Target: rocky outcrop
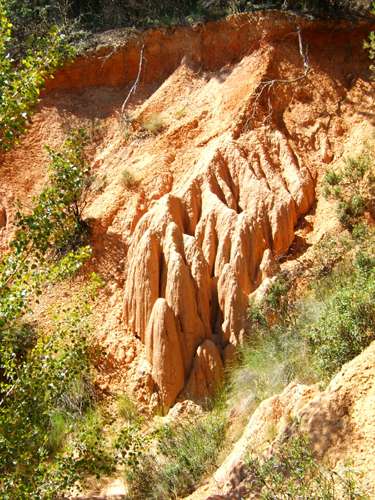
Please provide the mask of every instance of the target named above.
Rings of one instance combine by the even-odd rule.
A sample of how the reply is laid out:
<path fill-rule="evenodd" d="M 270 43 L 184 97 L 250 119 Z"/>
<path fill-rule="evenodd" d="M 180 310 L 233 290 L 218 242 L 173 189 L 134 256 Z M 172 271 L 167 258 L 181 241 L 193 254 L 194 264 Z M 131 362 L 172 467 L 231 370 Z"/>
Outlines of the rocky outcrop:
<path fill-rule="evenodd" d="M 284 135 L 278 131 L 269 131 L 268 145 L 256 132 L 247 135 L 246 141 L 234 140 L 230 134 L 215 141 L 207 148 L 182 186 L 158 200 L 140 220 L 134 232 L 128 254 L 128 272 L 125 286 L 124 321 L 128 328 L 145 343 L 147 357 L 151 364 L 153 377 L 160 390 L 160 402 L 166 410 L 186 383 L 186 395 L 200 400 L 207 397 L 223 373 L 221 353 L 230 345 L 236 346 L 244 332 L 249 294 L 260 284 L 261 280 L 276 270 L 275 257 L 286 252 L 294 237 L 294 227 L 299 216 L 308 210 L 314 199 L 314 179 L 307 168 L 300 164 Z M 155 350 L 156 342 L 161 345 Z"/>
<path fill-rule="evenodd" d="M 145 342 L 148 359 L 152 367 L 152 376 L 159 389 L 162 408 L 169 408 L 174 401 L 184 385 L 184 362 L 182 354 L 181 341 L 181 333 L 175 319 L 173 312 L 165 299 L 159 297 L 154 304 L 146 332 Z"/>
<path fill-rule="evenodd" d="M 194 357 L 192 369 L 182 397 L 183 399 L 192 397 L 200 402 L 204 403 L 207 396 L 214 393 L 222 381 L 224 369 L 219 350 L 215 345 L 212 340 L 205 340 L 198 348 L 195 357 Z"/>

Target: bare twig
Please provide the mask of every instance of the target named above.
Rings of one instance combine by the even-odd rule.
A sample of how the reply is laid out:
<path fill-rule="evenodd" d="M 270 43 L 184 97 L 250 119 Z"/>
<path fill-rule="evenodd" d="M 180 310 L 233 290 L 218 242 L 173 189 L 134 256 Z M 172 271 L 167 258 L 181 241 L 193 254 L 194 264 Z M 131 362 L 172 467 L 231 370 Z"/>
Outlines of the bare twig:
<path fill-rule="evenodd" d="M 123 115 L 125 111 L 125 109 L 131 96 L 136 90 L 139 83 L 140 78 L 142 71 L 143 62 L 144 56 L 144 51 L 145 45 L 143 44 L 140 54 L 139 64 L 137 77 L 121 107 L 121 115 Z"/>
<path fill-rule="evenodd" d="M 6 393 L 3 398 L 0 402 L 0 406 L 2 406 L 6 399 L 11 395 L 15 388 L 17 384 L 18 380 L 10 387 L 10 388 Z"/>

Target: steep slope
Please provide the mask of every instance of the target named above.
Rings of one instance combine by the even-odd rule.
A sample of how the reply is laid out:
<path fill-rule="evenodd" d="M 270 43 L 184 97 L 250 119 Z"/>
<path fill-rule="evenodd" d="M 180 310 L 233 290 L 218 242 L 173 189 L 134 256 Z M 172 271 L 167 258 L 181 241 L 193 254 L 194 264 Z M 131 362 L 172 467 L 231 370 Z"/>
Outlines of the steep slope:
<path fill-rule="evenodd" d="M 362 41 L 369 26 L 316 22 L 270 13 L 234 18 L 193 28 L 154 30 L 121 40 L 121 33 L 100 41 L 96 50 L 63 69 L 49 85 L 29 132 L 18 148 L 2 158 L 0 197 L 0 232 L 3 247 L 11 233 L 17 197 L 28 201 L 44 182 L 46 159 L 42 144 L 59 144 L 67 127 L 81 124 L 91 131 L 91 151 L 94 180 L 85 215 L 91 227 L 95 256 L 92 265 L 107 278 L 107 299 L 103 302 L 98 337 L 107 351 L 103 363 L 103 388 L 115 383 L 132 388 L 139 400 L 153 409 L 160 406 L 165 413 L 178 398 L 204 399 L 221 379 L 225 363 L 245 333 L 248 295 L 278 269 L 278 260 L 286 254 L 295 237 L 295 227 L 314 205 L 316 180 L 322 164 L 338 160 L 355 130 L 371 119 L 372 90 Z M 141 67 L 141 79 L 124 112 L 120 110 Z M 144 59 L 139 59 L 144 46 Z"/>
<path fill-rule="evenodd" d="M 363 353 L 343 367 L 323 392 L 316 386 L 308 386 L 292 383 L 282 393 L 262 402 L 251 417 L 240 440 L 235 445 L 233 450 L 216 472 L 209 484 L 203 487 L 190 496 L 191 500 L 209 499 L 257 498 L 252 496 L 247 481 L 247 474 L 244 460 L 249 450 L 272 454 L 274 445 L 294 433 L 295 422 L 299 422 L 300 429 L 309 437 L 315 455 L 319 460 L 329 464 L 339 475 L 348 463 L 356 475 L 356 479 L 370 499 L 375 493 L 375 468 L 374 455 L 368 451 L 373 449 L 375 442 L 373 415 L 375 392 L 375 344 L 373 343 Z M 274 428 L 275 439 L 269 440 L 269 428 Z"/>

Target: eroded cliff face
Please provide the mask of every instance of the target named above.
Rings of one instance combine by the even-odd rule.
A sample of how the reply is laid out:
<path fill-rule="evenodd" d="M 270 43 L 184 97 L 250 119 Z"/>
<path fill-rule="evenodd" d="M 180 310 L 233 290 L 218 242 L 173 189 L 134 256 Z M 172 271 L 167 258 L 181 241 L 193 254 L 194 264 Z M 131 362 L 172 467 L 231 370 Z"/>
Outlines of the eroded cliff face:
<path fill-rule="evenodd" d="M 190 398 L 200 401 L 209 395 L 222 378 L 225 363 L 245 334 L 248 297 L 267 277 L 274 275 L 295 237 L 295 227 L 314 205 L 316 179 L 323 164 L 339 160 L 351 135 L 362 125 L 372 94 L 362 42 L 368 27 L 314 22 L 273 13 L 239 17 L 194 28 L 179 28 L 172 31 L 154 30 L 133 37 L 115 47 L 100 48 L 58 73 L 49 84 L 30 131 L 19 148 L 4 156 L 0 192 L 0 229 L 3 245 L 11 232 L 16 196 L 28 199 L 44 179 L 46 158 L 41 144 L 59 144 L 67 125 L 83 124 L 92 128 L 91 160 L 95 180 L 85 214 L 92 229 L 95 258 L 92 265 L 108 279 L 107 299 L 103 302 L 103 320 L 98 329 L 98 338 L 108 351 L 103 370 L 127 386 L 132 383 L 137 398 L 167 411 L 178 399 Z M 123 115 L 119 112 L 139 69 L 141 47 L 145 49 L 140 82 Z M 161 123 L 156 133 L 147 132 L 147 122 L 156 116 Z M 14 164 L 28 169 L 28 179 L 12 168 Z M 136 178 L 132 186 L 124 181 L 124 170 Z"/>
<path fill-rule="evenodd" d="M 153 377 L 162 395 L 162 405 L 168 407 L 176 398 L 186 384 L 185 394 L 190 397 L 205 397 L 208 393 L 203 389 L 219 379 L 222 372 L 222 360 L 241 339 L 245 332 L 248 297 L 272 268 L 272 260 L 286 252 L 294 238 L 294 227 L 299 217 L 309 209 L 314 200 L 314 173 L 299 162 L 284 134 L 277 130 L 269 130 L 266 139 L 263 134 L 250 134 L 245 141 L 236 140 L 229 134 L 214 140 L 206 148 L 183 187 L 164 196 L 148 210 L 140 220 L 133 234 L 127 257 L 128 266 L 124 297 L 124 320 L 129 329 L 145 343 L 147 357 L 152 366 Z M 165 371 L 177 376 L 167 377 Z"/>

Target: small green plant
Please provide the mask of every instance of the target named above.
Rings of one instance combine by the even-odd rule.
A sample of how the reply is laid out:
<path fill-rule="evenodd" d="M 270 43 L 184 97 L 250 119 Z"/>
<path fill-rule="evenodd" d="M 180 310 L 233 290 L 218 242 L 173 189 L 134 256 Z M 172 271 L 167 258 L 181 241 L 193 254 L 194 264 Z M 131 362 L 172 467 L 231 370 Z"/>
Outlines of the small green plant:
<path fill-rule="evenodd" d="M 283 309 L 286 303 L 287 298 L 286 296 L 288 291 L 290 287 L 290 284 L 286 276 L 280 275 L 271 285 L 269 290 L 265 298 L 266 306 L 275 312 L 281 312 L 281 309 Z"/>
<path fill-rule="evenodd" d="M 248 490 L 258 498 L 268 500 L 290 498 L 325 500 L 364 500 L 368 498 L 360 492 L 349 469 L 340 475 L 320 465 L 314 457 L 309 439 L 301 434 L 293 436 L 286 441 L 278 443 L 277 447 L 269 458 L 260 458 L 253 454 L 249 454 L 246 460 L 246 483 Z"/>
<path fill-rule="evenodd" d="M 122 394 L 124 395 L 119 396 L 117 400 L 117 405 L 119 414 L 121 418 L 130 423 L 133 422 L 141 422 L 141 417 L 138 410 L 136 405 L 132 399 L 126 394 Z"/>
<path fill-rule="evenodd" d="M 144 120 L 142 124 L 142 129 L 146 130 L 146 131 L 155 136 L 162 132 L 164 130 L 165 126 L 165 121 L 160 113 L 153 113 Z"/>
<path fill-rule="evenodd" d="M 175 112 L 175 116 L 178 120 L 181 119 L 186 116 L 187 112 L 186 110 L 186 106 L 183 107 L 179 109 Z"/>
<path fill-rule="evenodd" d="M 331 170 L 327 172 L 326 173 L 324 177 L 324 182 L 328 184 L 330 186 L 335 186 L 339 184 L 341 180 L 341 176 L 332 170 Z"/>
<path fill-rule="evenodd" d="M 137 181 L 132 173 L 125 169 L 125 170 L 122 171 L 121 176 L 121 181 L 122 185 L 128 189 L 130 189 L 134 188 L 138 184 Z"/>
<path fill-rule="evenodd" d="M 355 240 L 363 241 L 369 234 L 368 231 L 368 226 L 364 223 L 356 223 L 358 224 L 354 224 L 352 231 L 352 235 Z"/>

